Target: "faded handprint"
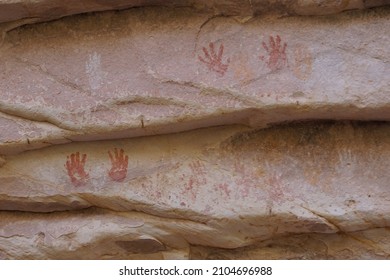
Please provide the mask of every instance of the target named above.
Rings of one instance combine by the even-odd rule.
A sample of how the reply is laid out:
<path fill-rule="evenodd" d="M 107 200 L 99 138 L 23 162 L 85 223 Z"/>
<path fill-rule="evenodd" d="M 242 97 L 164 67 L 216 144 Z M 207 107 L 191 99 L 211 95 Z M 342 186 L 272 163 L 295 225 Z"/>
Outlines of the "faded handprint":
<path fill-rule="evenodd" d="M 269 36 L 269 42 L 268 46 L 263 40 L 262 45 L 264 49 L 265 49 L 268 54 L 268 58 L 267 65 L 272 71 L 275 71 L 281 69 L 287 65 L 287 60 L 286 51 L 287 43 L 284 43 L 282 47 L 281 43 L 281 39 L 279 35 L 277 35 L 275 40 L 273 36 Z M 260 56 L 261 61 L 262 60 L 266 59 L 265 58 L 264 56 Z"/>
<path fill-rule="evenodd" d="M 265 181 L 265 183 L 269 186 L 267 191 L 269 197 L 267 201 L 267 207 L 269 215 L 271 215 L 274 207 L 274 203 L 278 204 L 279 205 L 283 203 L 285 198 L 284 196 L 283 187 L 281 183 L 281 179 L 280 175 L 276 174 L 277 173 L 271 171 L 270 175 Z"/>
<path fill-rule="evenodd" d="M 230 195 L 231 191 L 228 184 L 226 183 L 220 183 L 219 185 L 218 183 L 217 190 L 218 190 L 228 198 L 230 198 Z"/>
<path fill-rule="evenodd" d="M 225 74 L 228 69 L 229 64 L 230 60 L 228 59 L 226 64 L 223 63 L 222 60 L 224 50 L 224 46 L 222 43 L 219 48 L 218 55 L 216 52 L 214 45 L 214 43 L 210 43 L 209 46 L 209 52 L 204 46 L 202 49 L 204 53 L 204 57 L 203 57 L 199 55 L 198 57 L 201 62 L 207 65 L 209 69 L 216 72 L 221 76 Z"/>
<path fill-rule="evenodd" d="M 302 45 L 298 45 L 294 52 L 294 62 L 295 60 L 293 71 L 294 74 L 298 79 L 305 80 L 311 75 L 312 71 L 313 58 L 311 53 L 308 47 Z"/>
<path fill-rule="evenodd" d="M 86 162 L 87 156 L 86 154 L 83 154 L 81 160 L 80 158 L 80 154 L 81 153 L 77 152 L 74 155 L 73 153 L 69 156 L 67 156 L 67 160 L 65 166 L 67 170 L 69 176 L 73 185 L 77 187 L 80 186 L 85 185 L 89 178 L 89 174 L 85 172 L 84 167 Z"/>
<path fill-rule="evenodd" d="M 188 175 L 188 181 L 183 191 L 182 190 L 182 194 L 189 194 L 192 201 L 193 202 L 194 202 L 197 196 L 199 188 L 207 184 L 206 173 L 205 165 L 198 160 L 195 161 L 191 162 L 189 165 L 191 171 Z M 184 173 L 182 177 L 183 180 L 187 178 L 187 177 Z"/>
<path fill-rule="evenodd" d="M 234 76 L 237 80 L 245 84 L 255 78 L 255 74 L 250 64 L 251 63 L 250 58 L 247 54 L 244 54 L 240 53 L 233 56 L 233 61 L 231 65 L 231 68 L 233 68 Z"/>
<path fill-rule="evenodd" d="M 189 164 L 191 170 L 193 174 L 195 174 L 200 184 L 206 184 L 206 172 L 204 164 L 202 163 L 198 160 L 194 161 Z"/>
<path fill-rule="evenodd" d="M 125 178 L 127 174 L 128 160 L 128 156 L 124 154 L 124 150 L 120 148 L 119 153 L 117 148 L 115 148 L 114 151 L 114 156 L 110 151 L 108 152 L 111 162 L 112 166 L 108 174 L 112 180 L 119 182 L 122 182 Z"/>
<path fill-rule="evenodd" d="M 281 202 L 284 198 L 283 185 L 282 187 L 281 180 L 281 176 L 275 173 L 271 173 L 271 175 L 267 178 L 266 182 L 270 187 L 269 192 L 268 190 L 269 196 L 272 201 L 279 202 Z"/>
<path fill-rule="evenodd" d="M 237 159 L 234 163 L 234 173 L 238 174 L 234 177 L 236 177 L 235 181 L 238 186 L 239 186 L 241 197 L 236 197 L 236 199 L 243 199 L 247 198 L 250 194 L 251 190 L 255 189 L 256 183 L 256 177 L 250 169 L 244 163 Z"/>

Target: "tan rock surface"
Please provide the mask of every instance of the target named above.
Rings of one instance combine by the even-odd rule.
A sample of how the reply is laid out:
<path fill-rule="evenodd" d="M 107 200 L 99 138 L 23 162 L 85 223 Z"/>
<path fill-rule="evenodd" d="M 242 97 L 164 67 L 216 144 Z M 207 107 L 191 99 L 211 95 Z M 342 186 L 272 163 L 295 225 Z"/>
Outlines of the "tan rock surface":
<path fill-rule="evenodd" d="M 0 233 L 0 250 L 7 252 L 10 246 L 22 246 L 20 251 L 12 250 L 11 258 L 51 258 L 58 253 L 58 258 L 105 258 L 104 250 L 91 251 L 85 248 L 103 247 L 111 235 L 112 241 L 129 247 L 141 236 L 147 235 L 154 240 L 150 247 L 170 248 L 162 251 L 185 250 L 184 257 L 192 245 L 231 249 L 253 245 L 290 234 L 299 240 L 302 234 L 320 233 L 329 235 L 320 235 L 334 245 L 333 237 L 341 241 L 350 234 L 377 228 L 387 229 L 390 224 L 389 182 L 390 126 L 386 123 L 328 123 L 304 123 L 254 131 L 241 127 L 214 128 L 185 133 L 124 140 L 68 144 L 6 157 L 6 163 L 0 170 L 0 209 L 9 211 L 44 212 L 72 210 L 66 213 L 34 214 L 10 214 L 4 211 Z M 58 230 L 53 241 L 44 243 L 26 255 L 26 250 L 41 232 L 47 237 L 51 227 Z M 112 257 L 125 258 L 137 252 L 117 247 Z M 90 221 L 102 228 L 98 230 L 83 223 Z M 91 207 L 109 209 L 92 211 L 80 210 Z M 58 236 L 70 236 L 64 244 Z M 23 228 L 16 227 L 15 221 L 20 219 Z M 133 227 L 132 220 L 144 222 Z M 333 252 L 328 257 L 344 257 Z M 360 258 L 357 253 L 351 253 L 350 258 Z M 90 229 L 87 241 L 82 238 Z M 118 217 L 125 217 L 123 222 L 117 222 Z M 70 249 L 70 241 L 78 249 Z M 388 248 L 386 254 L 378 256 L 388 258 Z M 376 256 L 372 253 L 360 257 Z M 69 233 L 66 226 L 74 228 Z M 10 238 L 17 233 L 18 239 Z"/>
<path fill-rule="evenodd" d="M 196 128 L 238 123 L 262 128 L 270 123 L 303 119 L 333 119 L 390 120 L 389 44 L 390 37 L 384 30 L 390 29 L 389 10 L 385 9 L 320 18 L 255 18 L 243 24 L 230 17 L 218 17 L 207 14 L 194 14 L 188 9 L 171 10 L 153 8 L 132 10 L 124 12 L 81 16 L 19 29 L 9 32 L 0 53 L 0 112 L 0 124 L 8 129 L 0 131 L 0 154 L 8 154 L 64 142 L 121 138 L 177 132 Z"/>
<path fill-rule="evenodd" d="M 226 249 L 202 246 L 193 246 L 187 242 L 210 245 L 209 236 L 219 236 L 220 243 L 232 241 L 230 236 L 225 237 L 226 230 L 218 230 L 213 227 L 188 221 L 158 218 L 139 213 L 114 213 L 107 211 L 88 210 L 83 212 L 46 214 L 1 213 L 0 228 L 0 259 L 147 259 L 302 259 L 390 259 L 390 250 L 389 229 L 373 229 L 350 233 L 320 234 L 304 234 L 278 238 L 261 242 L 257 245 L 234 249 Z M 205 238 L 200 240 L 201 235 Z"/>
<path fill-rule="evenodd" d="M 189 7 L 196 11 L 205 12 L 213 12 L 216 14 L 246 16 L 251 16 L 271 13 L 296 15 L 324 15 L 338 13 L 346 10 L 371 8 L 390 4 L 388 0 L 343 0 L 339 1 L 331 0 L 291 0 L 285 1 L 279 0 L 275 1 L 255 0 L 158 0 L 112 0 L 108 1 L 96 0 L 69 0 L 65 1 L 53 0 L 0 0 L 0 22 L 14 21 L 21 19 L 30 19 L 38 21 L 44 21 L 58 18 L 74 14 L 96 11 L 117 10 L 129 8 L 136 8 L 148 6 L 160 6 L 174 8 Z"/>
<path fill-rule="evenodd" d="M 21 1 L 0 1 L 0 20 L 25 19 L 1 24 L 2 40 L 0 46 L 0 259 L 243 259 L 247 258 L 290 259 L 390 259 L 390 166 L 390 64 L 389 7 L 322 17 L 299 17 L 295 15 L 336 13 L 344 10 L 386 4 L 380 1 L 287 1 L 264 5 L 262 1 L 176 1 L 111 1 L 110 6 L 103 1 Z M 75 16 L 46 23 L 18 26 L 80 12 L 147 5 L 163 5 L 171 7 L 153 7 Z"/>
<path fill-rule="evenodd" d="M 390 253 L 390 231 L 388 227 L 387 229 L 375 229 L 351 233 L 319 234 L 305 234 L 279 238 L 263 242 L 259 245 L 236 249 L 224 249 L 196 246 L 191 247 L 191 259 L 237 259 L 241 260 L 266 259 L 317 259 L 321 260 L 328 259 L 354 259 L 389 259 Z"/>

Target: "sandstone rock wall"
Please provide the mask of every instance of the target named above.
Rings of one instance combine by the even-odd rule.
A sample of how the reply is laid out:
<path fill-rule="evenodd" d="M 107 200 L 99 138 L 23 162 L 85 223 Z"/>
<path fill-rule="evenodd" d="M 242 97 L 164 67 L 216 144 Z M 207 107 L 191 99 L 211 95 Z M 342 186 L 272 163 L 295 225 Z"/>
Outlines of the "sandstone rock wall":
<path fill-rule="evenodd" d="M 355 11 L 323 17 L 296 16 L 319 13 L 311 2 L 286 2 L 263 6 L 253 0 L 245 4 L 217 1 L 207 4 L 181 3 L 171 1 L 168 7 L 146 7 L 124 11 L 74 16 L 55 21 L 14 28 L 26 22 L 3 23 L 0 28 L 4 30 L 0 56 L 0 259 L 108 259 L 265 258 L 269 259 L 318 258 L 388 259 L 390 255 L 389 227 L 390 207 L 390 91 L 389 8 Z M 37 4 L 36 17 L 42 20 L 96 9 L 97 1 L 75 5 L 69 2 L 71 9 L 46 11 L 57 2 L 35 1 L 23 6 L 31 13 Z M 341 8 L 331 1 L 324 4 L 323 14 L 364 7 L 363 3 L 350 1 Z M 7 7 L 16 13 L 4 13 L 13 19 L 31 17 L 24 15 L 18 1 L 0 1 L 0 7 Z M 163 3 L 144 1 L 116 1 L 110 9 Z M 0 20 L 11 20 L 0 12 Z M 231 9 L 237 4 L 242 10 Z"/>
<path fill-rule="evenodd" d="M 270 123 L 306 119 L 390 120 L 389 50 L 390 40 L 385 30 L 390 29 L 390 22 L 387 9 L 321 18 L 255 18 L 245 23 L 239 22 L 230 17 L 217 17 L 207 14 L 194 14 L 190 9 L 164 10 L 153 8 L 71 18 L 51 23 L 46 23 L 18 29 L 8 34 L 2 48 L 0 62 L 1 74 L 0 124 L 7 128 L 1 135 L 0 153 L 5 154 L 61 143 L 141 136 L 177 132 L 196 128 L 230 124 L 243 124 L 255 127 L 264 127 Z"/>
<path fill-rule="evenodd" d="M 370 124 L 366 123 L 302 123 L 254 131 L 241 127 L 214 128 L 179 134 L 103 142 L 76 143 L 47 148 L 7 157 L 7 162 L 1 169 L 0 177 L 1 181 L 0 208 L 7 211 L 1 213 L 0 244 L 6 258 L 128 258 L 147 257 L 138 253 L 154 253 L 187 256 L 194 245 L 230 249 L 253 245 L 287 235 L 300 240 L 301 234 L 322 233 L 318 237 L 332 243 L 334 238 L 370 232 L 381 227 L 385 233 L 390 223 L 389 185 L 390 127 L 387 123 Z M 320 253 L 309 246 L 309 252 L 300 257 L 376 257 L 374 252 L 359 256 L 360 248 L 350 248 L 350 253 L 337 255 Z M 388 257 L 389 251 L 387 238 L 383 247 L 375 243 L 375 238 L 366 250 L 383 251 L 378 257 Z M 288 255 L 272 255 L 272 258 L 284 258 Z M 145 244 L 152 252 L 142 249 Z M 363 243 L 372 241 L 369 236 Z M 16 210 L 24 213 L 9 212 Z"/>
<path fill-rule="evenodd" d="M 32 1 L 22 0 L 0 0 L 0 22 L 6 22 L 20 20 L 42 21 L 54 19 L 74 14 L 97 11 L 118 10 L 132 8 L 152 7 L 159 6 L 173 8 L 179 8 L 186 7 L 199 12 L 208 12 L 221 15 L 236 16 L 252 16 L 273 13 L 273 14 L 306 15 L 324 15 L 338 13 L 346 10 L 370 8 L 389 4 L 389 0 L 343 0 L 339 1 L 331 0 L 279 0 L 275 1 L 259 0 L 171 0 L 112 0 L 108 1 L 104 0 L 69 0 L 65 1 L 53 0 L 36 0 Z"/>

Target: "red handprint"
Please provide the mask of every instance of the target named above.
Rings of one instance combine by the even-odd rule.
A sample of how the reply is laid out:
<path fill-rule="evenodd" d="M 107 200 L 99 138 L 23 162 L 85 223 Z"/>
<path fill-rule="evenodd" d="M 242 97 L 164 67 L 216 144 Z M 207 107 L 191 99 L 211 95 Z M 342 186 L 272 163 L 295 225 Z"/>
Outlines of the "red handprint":
<path fill-rule="evenodd" d="M 114 151 L 114 157 L 110 151 L 108 153 L 112 164 L 112 168 L 110 170 L 108 174 L 112 180 L 119 182 L 122 182 L 125 178 L 127 174 L 128 160 L 128 156 L 124 154 L 124 149 L 120 149 L 119 153 L 117 148 L 115 148 Z"/>
<path fill-rule="evenodd" d="M 81 153 L 77 152 L 74 155 L 73 153 L 69 156 L 67 156 L 67 160 L 65 166 L 67 170 L 69 176 L 73 185 L 77 187 L 80 186 L 85 185 L 89 178 L 89 174 L 85 172 L 84 168 L 85 162 L 86 164 L 87 155 L 83 154 L 81 160 L 80 158 L 80 154 Z"/>
<path fill-rule="evenodd" d="M 287 43 L 284 43 L 282 47 L 281 43 L 281 39 L 279 35 L 277 35 L 275 40 L 273 36 L 269 36 L 269 47 L 263 40 L 262 44 L 263 48 L 267 51 L 269 57 L 267 62 L 267 66 L 273 71 L 281 69 L 287 65 L 287 60 L 286 51 Z M 264 56 L 260 56 L 260 60 L 264 60 Z"/>
<path fill-rule="evenodd" d="M 228 65 L 230 61 L 228 58 L 227 63 L 227 64 L 222 63 L 222 58 L 224 50 L 224 47 L 222 43 L 219 48 L 218 55 L 215 50 L 214 43 L 210 43 L 209 45 L 210 53 L 204 46 L 202 49 L 204 53 L 204 57 L 203 57 L 199 55 L 198 57 L 201 62 L 207 65 L 209 69 L 216 72 L 221 76 L 223 76 L 226 72 L 228 68 Z"/>

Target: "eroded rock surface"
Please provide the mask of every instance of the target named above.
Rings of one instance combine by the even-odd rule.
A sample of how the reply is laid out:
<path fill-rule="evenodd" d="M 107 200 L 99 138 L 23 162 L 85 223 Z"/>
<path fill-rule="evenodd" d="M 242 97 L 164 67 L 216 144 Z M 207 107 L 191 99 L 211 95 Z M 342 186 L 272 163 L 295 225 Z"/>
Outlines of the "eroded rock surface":
<path fill-rule="evenodd" d="M 214 128 L 179 134 L 114 141 L 66 144 L 6 157 L 6 163 L 0 170 L 1 189 L 0 196 L 0 210 L 34 212 L 29 214 L 1 213 L 0 250 L 5 251 L 25 239 L 20 251 L 14 250 L 6 256 L 10 258 L 52 258 L 56 252 L 67 251 L 60 258 L 104 258 L 106 241 L 117 244 L 112 256 L 120 258 L 137 257 L 136 243 L 149 242 L 148 248 L 163 258 L 165 252 L 178 253 L 182 257 L 188 256 L 191 245 L 234 249 L 285 236 L 318 233 L 335 235 L 337 240 L 348 234 L 379 228 L 387 229 L 390 224 L 389 180 L 390 126 L 386 123 L 303 123 L 253 131 L 240 127 Z M 25 248 L 32 246 L 41 232 L 44 237 L 27 256 Z M 389 258 L 387 246 L 382 257 Z M 103 251 L 87 249 L 96 246 Z M 90 207 L 103 210 L 82 210 Z M 65 214 L 53 212 L 68 210 Z M 144 241 L 145 235 L 153 241 Z M 318 235 L 328 240 L 328 235 Z M 356 252 L 351 257 L 360 258 Z M 83 239 L 88 231 L 88 240 Z M 49 232 L 56 229 L 56 235 Z"/>
<path fill-rule="evenodd" d="M 324 15 L 338 13 L 346 10 L 357 9 L 371 8 L 390 4 L 388 0 L 291 0 L 284 1 L 280 0 L 270 2 L 265 0 L 182 0 L 112 0 L 108 1 L 104 0 L 69 0 L 65 1 L 53 0 L 36 0 L 32 1 L 24 0 L 0 0 L 0 22 L 14 21 L 21 19 L 31 19 L 35 21 L 41 21 L 50 20 L 74 14 L 97 11 L 117 10 L 129 8 L 135 8 L 151 6 L 160 6 L 173 8 L 188 7 L 196 11 L 203 12 L 212 12 L 216 14 L 242 16 L 251 16 L 271 13 L 297 15 Z"/>
<path fill-rule="evenodd" d="M 390 169 L 390 65 L 389 8 L 356 11 L 323 17 L 300 17 L 296 16 L 336 13 L 344 10 L 386 4 L 382 1 L 286 1 L 263 5 L 263 1 L 111 1 L 109 5 L 104 1 L 11 1 L 0 1 L 0 21 L 21 18 L 25 20 L 1 24 L 2 38 L 0 46 L 0 259 L 216 259 L 220 258 L 311 259 L 390 259 Z M 16 28 L 20 25 L 87 11 L 140 6 L 164 6 L 77 16 Z"/>
<path fill-rule="evenodd" d="M 262 128 L 271 123 L 303 119 L 390 120 L 390 82 L 387 75 L 390 71 L 389 54 L 390 37 L 384 30 L 390 29 L 389 10 L 385 9 L 321 18 L 255 18 L 244 23 L 232 17 L 220 17 L 207 14 L 195 14 L 187 9 L 171 10 L 151 8 L 123 12 L 81 16 L 14 30 L 8 34 L 0 53 L 0 113 L 0 124 L 7 129 L 0 131 L 0 154 L 7 154 L 60 143 L 131 137 L 177 132 L 196 128 L 230 124 L 243 124 Z"/>
<path fill-rule="evenodd" d="M 246 259 L 250 260 L 257 259 L 341 259 L 377 259 L 389 259 L 390 249 L 390 233 L 389 228 L 385 229 L 374 229 L 349 233 L 321 234 L 307 234 L 278 238 L 263 242 L 257 246 L 247 246 L 249 247 L 230 250 L 198 246 L 191 247 L 191 259 L 220 259 L 224 260 L 229 259 Z"/>

